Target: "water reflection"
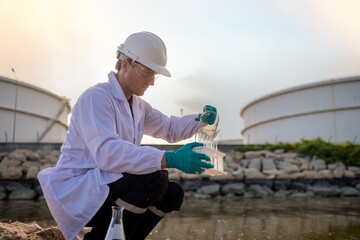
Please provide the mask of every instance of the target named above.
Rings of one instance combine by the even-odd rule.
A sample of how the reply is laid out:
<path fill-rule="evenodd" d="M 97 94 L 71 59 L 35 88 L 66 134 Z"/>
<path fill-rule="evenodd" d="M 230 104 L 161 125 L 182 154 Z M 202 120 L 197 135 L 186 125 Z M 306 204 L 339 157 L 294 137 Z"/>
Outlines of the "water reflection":
<path fill-rule="evenodd" d="M 329 239 L 360 239 L 360 209 L 359 198 L 311 198 L 307 199 L 253 199 L 219 200 L 206 200 L 186 199 L 181 212 L 169 214 L 154 230 L 148 239 L 247 239 Z M 14 201 L 0 201 L 0 221 L 5 222 L 16 220 L 26 222 L 36 221 L 43 227 L 48 227 L 55 224 L 44 202 Z"/>

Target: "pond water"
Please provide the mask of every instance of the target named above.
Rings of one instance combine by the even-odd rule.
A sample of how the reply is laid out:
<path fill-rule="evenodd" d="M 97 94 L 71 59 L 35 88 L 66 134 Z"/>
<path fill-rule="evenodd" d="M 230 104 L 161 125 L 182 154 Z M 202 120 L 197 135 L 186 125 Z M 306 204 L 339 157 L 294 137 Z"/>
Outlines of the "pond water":
<path fill-rule="evenodd" d="M 325 239 L 360 239 L 360 198 L 317 198 L 281 199 L 214 199 L 208 200 L 186 199 L 180 212 L 172 213 L 164 218 L 147 238 L 152 240 L 161 239 L 173 240 L 182 239 L 247 239 L 251 240 L 258 239 L 306 239 L 310 240 Z M 36 221 L 40 226 L 45 227 L 56 225 L 50 214 L 44 201 L 0 201 L 0 222 L 7 222 L 16 221 L 29 222 Z"/>

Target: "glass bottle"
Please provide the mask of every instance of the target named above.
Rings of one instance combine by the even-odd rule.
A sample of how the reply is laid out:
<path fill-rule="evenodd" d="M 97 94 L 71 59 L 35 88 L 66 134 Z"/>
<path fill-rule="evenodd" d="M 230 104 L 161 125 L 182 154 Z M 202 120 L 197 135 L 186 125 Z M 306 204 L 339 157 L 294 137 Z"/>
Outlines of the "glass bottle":
<path fill-rule="evenodd" d="M 122 215 L 123 211 L 123 207 L 116 206 L 112 206 L 112 218 L 106 235 L 105 240 L 125 240 L 125 236 L 123 228 Z"/>

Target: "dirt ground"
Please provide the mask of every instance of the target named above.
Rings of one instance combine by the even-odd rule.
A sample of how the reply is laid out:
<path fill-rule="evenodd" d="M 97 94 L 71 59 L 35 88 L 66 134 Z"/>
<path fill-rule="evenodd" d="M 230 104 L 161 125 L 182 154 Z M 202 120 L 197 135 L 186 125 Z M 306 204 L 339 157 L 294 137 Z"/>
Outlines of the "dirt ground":
<path fill-rule="evenodd" d="M 0 223 L 0 239 L 5 240 L 65 240 L 58 227 L 51 227 L 44 229 L 42 228 L 35 222 L 28 224 L 22 223 L 17 221 L 12 223 Z"/>

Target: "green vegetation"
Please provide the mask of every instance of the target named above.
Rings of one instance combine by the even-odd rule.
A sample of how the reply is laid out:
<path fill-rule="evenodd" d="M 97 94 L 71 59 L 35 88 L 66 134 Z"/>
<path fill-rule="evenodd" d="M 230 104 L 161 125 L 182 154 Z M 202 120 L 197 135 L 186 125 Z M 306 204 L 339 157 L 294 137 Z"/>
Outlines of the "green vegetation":
<path fill-rule="evenodd" d="M 324 160 L 328 163 L 332 163 L 340 161 L 347 165 L 356 166 L 360 166 L 360 145 L 356 145 L 350 142 L 339 144 L 332 143 L 324 141 L 320 138 L 312 140 L 306 140 L 302 139 L 300 142 L 290 143 L 286 143 L 280 142 L 277 144 L 270 144 L 266 143 L 265 145 L 247 145 L 241 146 L 237 149 L 242 152 L 248 151 L 252 151 L 265 150 L 273 151 L 277 149 L 283 149 L 287 152 L 296 152 L 308 156 L 316 156 L 316 157 Z"/>

